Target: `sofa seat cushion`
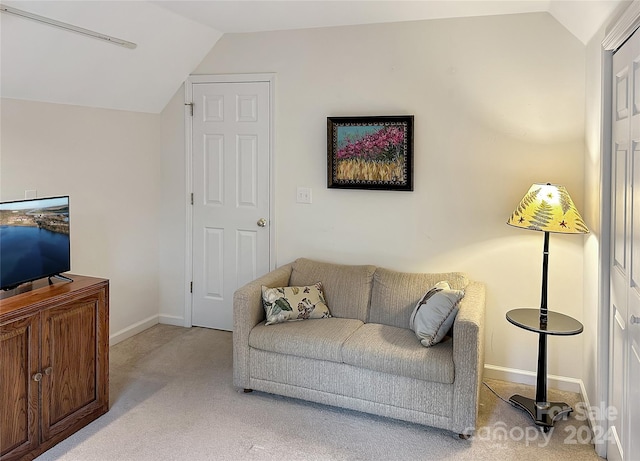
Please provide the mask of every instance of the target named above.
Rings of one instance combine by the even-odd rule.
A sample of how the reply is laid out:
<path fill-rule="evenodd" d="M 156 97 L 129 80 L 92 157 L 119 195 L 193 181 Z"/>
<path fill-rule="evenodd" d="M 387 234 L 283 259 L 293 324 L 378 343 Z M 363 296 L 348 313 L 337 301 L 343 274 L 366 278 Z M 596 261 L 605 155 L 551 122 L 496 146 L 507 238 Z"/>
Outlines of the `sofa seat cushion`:
<path fill-rule="evenodd" d="M 379 324 L 368 323 L 357 329 L 346 341 L 342 349 L 342 356 L 344 363 L 355 366 L 389 374 L 429 381 L 450 384 L 454 381 L 453 344 L 452 340 L 446 340 L 429 348 L 424 348 L 412 330 Z"/>
<path fill-rule="evenodd" d="M 342 346 L 349 336 L 363 326 L 363 322 L 359 320 L 336 318 L 325 318 L 323 319 L 312 319 L 301 322 L 289 322 L 267 325 L 263 322 L 252 329 L 249 338 L 249 345 L 254 348 L 266 351 L 314 359 L 331 361 L 340 363 L 342 359 Z"/>

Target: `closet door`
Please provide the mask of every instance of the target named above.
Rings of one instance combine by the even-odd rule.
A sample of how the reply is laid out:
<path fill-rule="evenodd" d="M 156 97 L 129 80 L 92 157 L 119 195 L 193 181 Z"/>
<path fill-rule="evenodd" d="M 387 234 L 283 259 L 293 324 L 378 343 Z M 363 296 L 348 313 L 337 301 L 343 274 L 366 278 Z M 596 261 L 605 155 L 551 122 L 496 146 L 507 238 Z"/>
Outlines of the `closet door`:
<path fill-rule="evenodd" d="M 607 456 L 609 460 L 634 460 L 640 455 L 640 441 L 637 436 L 640 426 L 640 392 L 637 384 L 640 380 L 640 33 L 636 32 L 613 56 L 613 86 L 612 90 L 614 107 L 612 113 L 613 140 L 612 153 L 612 232 L 610 295 L 610 367 L 610 405 L 617 409 L 617 417 L 611 417 Z"/>
<path fill-rule="evenodd" d="M 270 180 L 271 142 L 271 83 L 267 81 L 248 81 L 244 82 L 205 82 L 193 84 L 192 151 L 193 202 L 192 237 L 193 246 L 192 325 L 231 331 L 233 327 L 233 294 L 237 288 L 268 272 L 271 266 Z"/>

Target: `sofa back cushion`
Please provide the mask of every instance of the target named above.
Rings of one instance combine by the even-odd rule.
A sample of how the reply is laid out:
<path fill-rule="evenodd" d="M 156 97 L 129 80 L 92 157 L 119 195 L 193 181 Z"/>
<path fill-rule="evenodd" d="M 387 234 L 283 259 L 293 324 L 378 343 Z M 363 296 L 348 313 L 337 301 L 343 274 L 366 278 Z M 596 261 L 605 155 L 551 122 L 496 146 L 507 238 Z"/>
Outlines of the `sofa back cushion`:
<path fill-rule="evenodd" d="M 409 328 L 411 314 L 417 303 L 425 293 L 437 283 L 441 281 L 447 281 L 452 289 L 460 290 L 465 288 L 469 283 L 465 274 L 459 272 L 441 273 L 408 273 L 398 272 L 378 267 L 374 275 L 369 316 L 367 323 L 377 323 L 404 328 Z"/>
<path fill-rule="evenodd" d="M 317 282 L 322 282 L 325 299 L 333 317 L 357 319 L 365 322 L 367 318 L 373 277 L 376 267 L 371 265 L 346 265 L 322 262 L 301 258 L 294 261 L 289 284 L 293 286 L 304 285 L 311 285 Z"/>

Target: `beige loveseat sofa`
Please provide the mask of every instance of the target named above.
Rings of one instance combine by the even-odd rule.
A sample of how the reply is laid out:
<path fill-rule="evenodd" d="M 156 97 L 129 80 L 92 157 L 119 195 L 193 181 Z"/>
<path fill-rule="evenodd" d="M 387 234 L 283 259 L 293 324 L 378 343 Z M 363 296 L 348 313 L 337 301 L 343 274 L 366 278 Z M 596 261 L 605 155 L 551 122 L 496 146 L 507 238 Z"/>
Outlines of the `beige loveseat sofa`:
<path fill-rule="evenodd" d="M 470 436 L 475 429 L 484 358 L 484 327 L 485 293 L 483 284 L 469 281 L 463 273 L 417 274 L 402 273 L 368 265 L 341 265 L 304 259 L 298 259 L 263 276 L 237 290 L 234 297 L 233 372 L 234 385 L 247 390 L 256 390 L 297 398 L 446 429 L 464 436 Z M 431 347 L 424 347 L 409 326 L 410 316 L 417 302 L 430 287 L 442 280 L 448 281 L 453 289 L 465 289 L 450 337 Z M 322 281 L 327 304 L 333 317 L 265 325 L 261 287 L 307 286 Z"/>

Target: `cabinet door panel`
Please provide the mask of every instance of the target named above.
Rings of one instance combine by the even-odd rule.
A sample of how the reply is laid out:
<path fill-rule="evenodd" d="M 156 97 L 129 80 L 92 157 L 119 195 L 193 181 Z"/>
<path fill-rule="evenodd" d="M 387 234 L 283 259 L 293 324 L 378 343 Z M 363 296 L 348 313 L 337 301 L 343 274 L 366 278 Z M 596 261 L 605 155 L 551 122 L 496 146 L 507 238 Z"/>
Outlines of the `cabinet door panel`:
<path fill-rule="evenodd" d="M 101 317 L 104 318 L 105 302 L 104 291 L 47 310 L 42 313 L 43 336 L 42 367 L 45 372 L 42 389 L 43 441 L 68 429 L 103 405 L 104 401 L 100 387 L 103 371 L 99 364 L 105 362 L 104 354 L 98 346 L 98 339 Z"/>
<path fill-rule="evenodd" d="M 38 424 L 38 382 L 33 380 L 32 376 L 38 372 L 39 330 L 39 314 L 7 324 L 0 327 L 0 389 L 0 454 L 3 460 L 16 459 L 37 447 L 39 443 Z"/>

